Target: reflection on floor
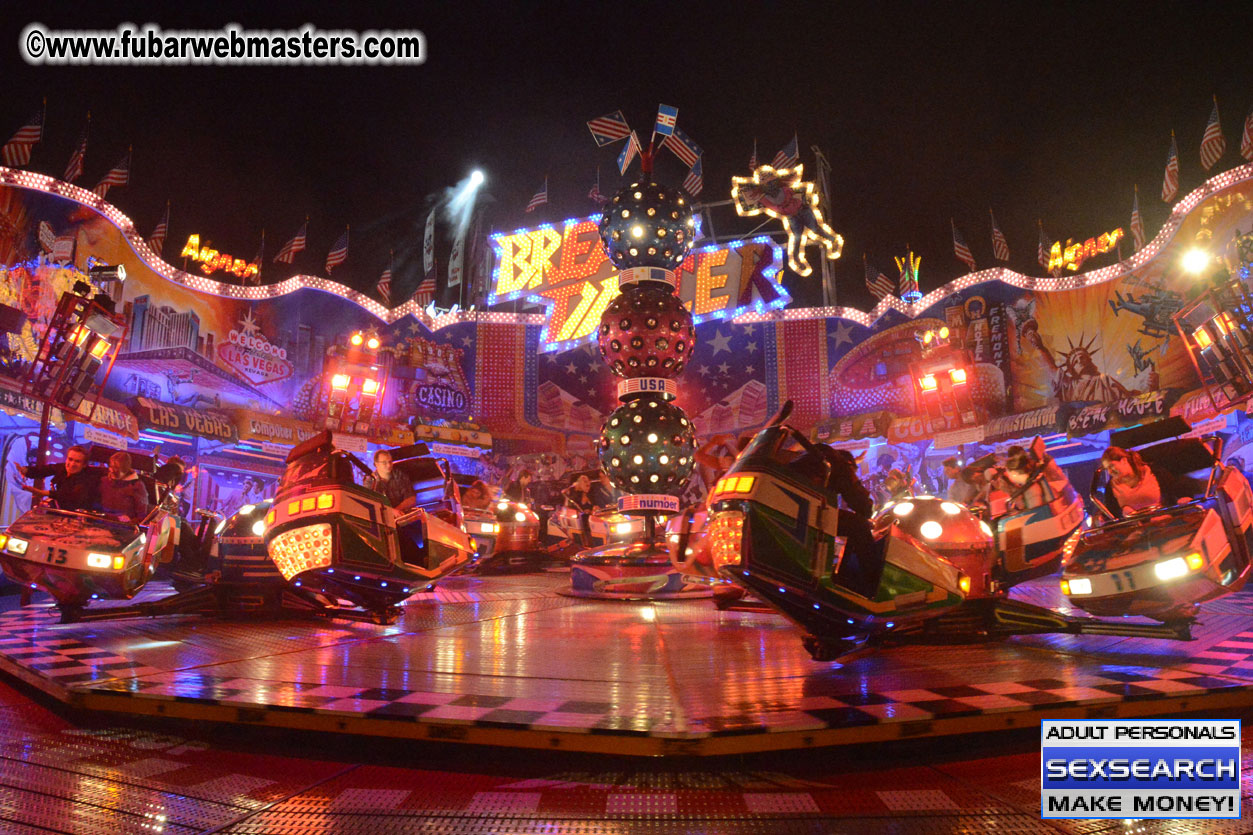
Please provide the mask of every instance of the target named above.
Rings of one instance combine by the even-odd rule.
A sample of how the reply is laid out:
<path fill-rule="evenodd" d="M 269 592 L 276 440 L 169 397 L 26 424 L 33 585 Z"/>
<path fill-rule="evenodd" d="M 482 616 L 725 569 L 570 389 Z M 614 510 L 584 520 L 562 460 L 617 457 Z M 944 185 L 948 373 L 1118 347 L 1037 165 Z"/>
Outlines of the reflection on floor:
<path fill-rule="evenodd" d="M 60 625 L 47 603 L 0 613 L 0 669 L 57 698 L 86 708 L 296 728 L 553 749 L 638 754 L 725 754 L 1033 726 L 1046 716 L 1132 716 L 1253 703 L 1253 594 L 1235 595 L 1207 606 L 1194 643 L 1096 636 L 1023 638 L 990 643 L 892 648 L 840 665 L 815 663 L 804 653 L 795 627 L 771 612 L 719 612 L 707 601 L 644 603 L 582 601 L 557 594 L 568 578 L 551 573 L 497 578 L 455 578 L 410 602 L 400 623 L 389 627 L 314 619 L 249 622 L 186 617 Z M 1023 590 L 1033 602 L 1057 605 L 1056 581 L 1044 580 Z"/>

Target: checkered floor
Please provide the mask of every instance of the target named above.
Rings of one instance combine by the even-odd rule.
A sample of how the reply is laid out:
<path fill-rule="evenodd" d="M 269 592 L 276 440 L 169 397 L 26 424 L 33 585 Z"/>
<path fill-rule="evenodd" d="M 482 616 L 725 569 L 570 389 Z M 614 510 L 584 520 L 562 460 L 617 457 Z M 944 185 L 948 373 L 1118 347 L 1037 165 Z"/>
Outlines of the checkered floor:
<path fill-rule="evenodd" d="M 796 628 L 770 612 L 719 612 L 707 601 L 648 603 L 584 601 L 557 594 L 568 580 L 557 574 L 452 579 L 409 604 L 400 623 L 387 627 L 313 619 L 252 622 L 186 617 L 60 625 L 47 602 L 0 613 L 0 668 L 61 699 L 108 693 L 148 704 L 158 702 L 293 711 L 330 723 L 344 719 L 540 733 L 571 740 L 572 735 L 640 737 L 678 742 L 740 736 L 747 751 L 804 743 L 804 734 L 894 726 L 899 737 L 936 732 L 937 723 L 993 715 L 1017 715 L 1007 726 L 1023 727 L 1059 709 L 1081 707 L 1105 712 L 1136 701 L 1138 713 L 1179 709 L 1179 700 L 1219 694 L 1253 701 L 1253 620 L 1247 594 L 1233 596 L 1205 614 L 1194 643 L 1107 637 L 1045 636 L 976 644 L 891 648 L 842 665 L 813 663 L 803 651 Z M 1056 584 L 1046 581 L 1023 590 L 1028 599 L 1055 604 Z M 794 733 L 793 743 L 770 743 L 770 735 Z"/>

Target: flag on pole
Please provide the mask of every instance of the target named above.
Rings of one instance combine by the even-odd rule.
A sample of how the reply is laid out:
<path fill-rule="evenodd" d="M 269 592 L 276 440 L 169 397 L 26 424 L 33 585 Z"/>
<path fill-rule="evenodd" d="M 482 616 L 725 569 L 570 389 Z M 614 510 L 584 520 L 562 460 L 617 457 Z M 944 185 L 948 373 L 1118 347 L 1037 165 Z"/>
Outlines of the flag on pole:
<path fill-rule="evenodd" d="M 29 163 L 33 146 L 42 139 L 46 104 L 22 126 L 3 147 L 2 152 L 3 164 L 8 167 L 14 167 L 23 166 Z"/>
<path fill-rule="evenodd" d="M 1222 133 L 1216 97 L 1215 97 L 1212 111 L 1204 132 L 1200 148 L 1201 161 L 1204 169 L 1208 171 L 1221 157 L 1225 151 L 1225 139 Z"/>
<path fill-rule="evenodd" d="M 159 257 L 163 255 L 163 248 L 165 239 L 168 231 L 169 211 L 170 205 L 168 201 L 167 202 L 164 215 L 152 232 L 147 242 L 149 246 Z"/>
<path fill-rule="evenodd" d="M 1162 192 L 1162 200 L 1169 203 L 1176 195 L 1179 182 L 1179 165 L 1177 143 L 1172 130 L 1171 141 L 1164 177 Z"/>
<path fill-rule="evenodd" d="M 445 287 L 460 287 L 463 280 L 466 242 L 463 230 L 455 240 L 449 258 L 448 279 Z"/>
<path fill-rule="evenodd" d="M 662 104 L 659 104 L 658 112 L 654 128 L 654 135 L 670 136 L 674 132 L 677 122 L 678 108 Z"/>
<path fill-rule="evenodd" d="M 345 231 L 336 241 L 333 245 L 327 256 L 325 265 L 326 271 L 330 274 L 334 268 L 342 264 L 347 258 L 349 242 L 349 229 L 347 226 Z"/>
<path fill-rule="evenodd" d="M 389 257 L 389 265 L 382 273 L 377 281 L 376 288 L 385 306 L 390 307 L 391 303 L 391 292 L 390 288 L 392 276 L 392 261 Z"/>
<path fill-rule="evenodd" d="M 252 277 L 251 284 L 260 285 L 262 280 L 261 275 L 263 267 L 265 254 L 265 244 L 266 236 L 264 227 L 261 232 L 261 236 L 259 249 L 255 257 L 251 263 L 256 267 L 256 272 Z"/>
<path fill-rule="evenodd" d="M 296 254 L 302 251 L 306 248 L 307 236 L 307 229 L 308 219 L 300 228 L 294 237 L 284 244 L 274 259 L 274 262 L 280 263 L 292 264 Z"/>
<path fill-rule="evenodd" d="M 93 189 L 94 193 L 101 198 L 105 197 L 111 186 L 125 187 L 129 182 L 129 178 L 131 159 L 131 152 L 129 148 L 127 153 L 101 180 Z"/>
<path fill-rule="evenodd" d="M 630 135 L 631 131 L 620 109 L 604 116 L 588 121 L 587 124 L 598 146 L 602 147 L 617 140 L 625 138 Z"/>
<path fill-rule="evenodd" d="M 597 169 L 596 181 L 588 193 L 588 198 L 598 206 L 604 206 L 610 199 L 601 193 L 600 188 L 600 182 L 599 169 Z"/>
<path fill-rule="evenodd" d="M 538 207 L 548 202 L 548 193 L 547 178 L 545 178 L 544 184 L 540 191 L 536 192 L 530 200 L 524 211 L 528 214 Z M 632 141 L 634 138 L 634 134 L 632 134 Z"/>
<path fill-rule="evenodd" d="M 676 127 L 672 134 L 666 136 L 661 144 L 675 154 L 689 169 L 695 166 L 703 153 L 702 149 L 692 141 L 689 137 Z"/>
<path fill-rule="evenodd" d="M 691 197 L 698 197 L 703 189 L 703 171 L 702 158 L 698 158 L 696 165 L 691 169 L 683 182 L 683 187 Z"/>
<path fill-rule="evenodd" d="M 771 164 L 775 169 L 784 168 L 792 168 L 796 166 L 800 160 L 798 148 L 798 140 L 795 133 L 792 140 L 786 145 L 778 151 L 772 160 Z"/>
<path fill-rule="evenodd" d="M 993 250 L 995 259 L 1006 262 L 1010 259 L 1010 253 L 1007 240 L 1003 233 L 999 228 L 995 219 L 994 213 L 990 210 Z"/>
<path fill-rule="evenodd" d="M 876 299 L 881 299 L 891 293 L 895 287 L 891 279 L 876 268 L 869 265 L 865 255 L 863 254 L 866 287 Z"/>
<path fill-rule="evenodd" d="M 1253 161 L 1253 109 L 1252 107 L 1244 122 L 1240 151 L 1242 156 L 1248 160 Z"/>
<path fill-rule="evenodd" d="M 79 143 L 75 147 L 67 166 L 63 180 L 71 183 L 83 174 L 90 122 L 90 113 L 87 114 L 87 123 L 82 132 Z"/>
<path fill-rule="evenodd" d="M 428 216 L 425 226 L 423 245 L 424 285 L 429 281 L 432 294 L 434 290 L 437 267 L 435 256 L 435 223 L 437 207 L 432 209 Z"/>
<path fill-rule="evenodd" d="M 1047 237 L 1042 227 L 1042 223 L 1038 221 L 1039 230 L 1038 249 L 1037 259 L 1040 266 L 1047 268 L 1050 261 L 1050 249 Z"/>
<path fill-rule="evenodd" d="M 951 219 L 951 223 L 953 239 L 954 249 L 956 257 L 968 266 L 971 271 L 977 270 L 976 263 L 972 252 L 955 226 L 955 222 Z"/>
<path fill-rule="evenodd" d="M 752 155 L 751 155 L 749 163 L 750 170 L 756 170 L 758 166 L 757 140 L 754 139 Z"/>
<path fill-rule="evenodd" d="M 42 252 L 51 252 L 56 240 L 56 236 L 51 227 L 47 221 L 40 221 L 38 228 L 37 236 Z"/>
<path fill-rule="evenodd" d="M 640 152 L 640 146 L 636 134 L 632 131 L 629 136 L 627 143 L 618 157 L 617 162 L 620 174 L 625 174 L 636 154 Z"/>
<path fill-rule="evenodd" d="M 416 289 L 414 298 L 419 306 L 423 308 L 428 306 L 432 303 L 436 289 L 436 281 L 434 277 L 427 275 Z"/>
<path fill-rule="evenodd" d="M 1133 202 L 1133 207 L 1131 215 L 1130 226 L 1133 238 L 1134 250 L 1140 250 L 1145 244 L 1146 238 L 1143 223 L 1138 205 L 1138 187 L 1136 187 Z"/>

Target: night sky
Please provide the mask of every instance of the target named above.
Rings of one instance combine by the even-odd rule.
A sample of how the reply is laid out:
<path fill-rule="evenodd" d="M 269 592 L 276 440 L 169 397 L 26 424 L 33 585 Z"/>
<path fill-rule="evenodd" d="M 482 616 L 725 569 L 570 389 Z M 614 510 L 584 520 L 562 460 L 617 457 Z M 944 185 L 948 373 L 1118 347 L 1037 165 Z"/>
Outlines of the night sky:
<path fill-rule="evenodd" d="M 1237 165 L 1241 124 L 1253 103 L 1253 67 L 1248 50 L 1253 3 L 1028 4 L 676 3 L 288 3 L 283 10 L 215 3 L 202 10 L 101 2 L 9 5 L 0 28 L 6 96 L 0 102 L 0 131 L 6 139 L 48 97 L 47 129 L 30 167 L 60 177 L 90 108 L 93 121 L 83 185 L 90 188 L 133 144 L 132 184 L 108 195 L 148 233 L 169 199 L 173 206 L 166 257 L 173 262 L 188 233 L 199 232 L 221 250 L 250 259 L 267 230 L 266 281 L 284 278 L 286 268 L 267 263 L 309 214 L 309 247 L 294 266 L 320 275 L 326 252 L 347 223 L 353 227 L 349 259 L 334 277 L 370 289 L 395 248 L 394 301 L 406 298 L 417 283 L 425 207 L 478 165 L 487 173 L 488 222 L 499 231 L 593 213 L 587 194 L 599 165 L 607 194 L 619 183 L 614 163 L 618 147 L 597 149 L 584 122 L 621 107 L 637 132 L 648 134 L 659 101 L 679 107 L 679 126 L 705 149 L 705 200 L 726 199 L 731 174 L 744 174 L 755 137 L 764 162 L 797 131 L 807 169 L 817 144 L 832 162 L 833 227 L 845 237 L 845 256 L 837 264 L 841 303 L 869 307 L 861 263 L 863 251 L 888 274 L 908 243 L 921 257 L 924 292 L 966 271 L 953 255 L 948 218 L 956 219 L 981 266 L 992 265 L 987 212 L 992 207 L 1010 243 L 1013 268 L 1036 275 L 1036 218 L 1052 238 L 1086 238 L 1128 223 L 1134 184 L 1140 184 L 1142 212 L 1150 238 L 1168 215 L 1159 193 L 1171 129 L 1179 136 L 1182 195 L 1203 181 L 1197 148 L 1216 93 L 1228 149 L 1213 173 Z M 247 28 L 420 29 L 427 37 L 428 63 L 413 67 L 177 68 L 31 67 L 17 53 L 18 32 L 32 20 L 57 28 L 111 28 L 122 21 L 173 28 L 215 28 L 233 21 Z M 797 304 L 818 303 L 817 280 L 785 278 Z M 551 204 L 527 216 L 521 210 L 548 175 Z M 686 171 L 666 153 L 658 177 L 678 184 Z M 755 225 L 731 220 L 723 208 L 718 232 Z"/>

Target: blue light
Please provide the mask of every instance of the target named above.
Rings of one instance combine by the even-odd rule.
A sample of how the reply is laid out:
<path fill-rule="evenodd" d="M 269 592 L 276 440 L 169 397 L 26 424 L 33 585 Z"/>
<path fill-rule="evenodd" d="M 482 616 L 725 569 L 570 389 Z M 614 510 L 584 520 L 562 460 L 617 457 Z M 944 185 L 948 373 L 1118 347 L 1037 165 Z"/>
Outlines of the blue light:
<path fill-rule="evenodd" d="M 779 587 L 778 590 L 780 594 L 786 593 L 786 589 L 783 587 Z"/>
<path fill-rule="evenodd" d="M 334 572 L 334 569 L 332 568 L 328 568 L 326 573 L 331 574 L 335 573 Z"/>
<path fill-rule="evenodd" d="M 893 622 L 888 622 L 885 627 L 889 629 L 893 628 L 894 624 Z"/>
<path fill-rule="evenodd" d="M 812 604 L 812 605 L 815 610 L 819 610 L 820 608 L 820 604 L 816 603 Z"/>
<path fill-rule="evenodd" d="M 382 581 L 380 585 L 381 585 L 381 587 L 385 588 L 389 585 L 388 584 L 386 581 Z"/>
<path fill-rule="evenodd" d="M 294 581 L 294 586 L 298 587 L 302 586 L 302 581 Z"/>
<path fill-rule="evenodd" d="M 358 575 L 353 577 L 355 581 L 360 581 L 361 579 L 362 578 Z"/>
<path fill-rule="evenodd" d="M 853 625 L 855 624 L 855 621 L 852 619 L 848 619 L 847 622 L 848 624 Z"/>

